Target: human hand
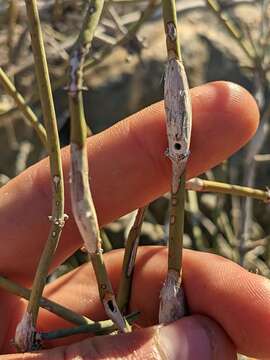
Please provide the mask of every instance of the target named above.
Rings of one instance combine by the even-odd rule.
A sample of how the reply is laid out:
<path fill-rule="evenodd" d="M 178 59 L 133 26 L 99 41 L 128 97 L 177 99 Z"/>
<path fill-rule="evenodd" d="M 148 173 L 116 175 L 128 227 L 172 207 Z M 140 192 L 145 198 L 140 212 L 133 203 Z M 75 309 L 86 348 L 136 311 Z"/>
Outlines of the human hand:
<path fill-rule="evenodd" d="M 270 359 L 269 335 L 270 331 L 270 282 L 257 275 L 251 274 L 232 262 L 215 255 L 185 250 L 183 261 L 183 281 L 191 315 L 165 327 L 157 327 L 159 292 L 166 273 L 166 249 L 159 247 L 144 247 L 139 250 L 134 276 L 130 310 L 140 310 L 139 323 L 143 328 L 130 334 L 93 338 L 82 336 L 72 337 L 49 343 L 55 348 L 27 355 L 17 354 L 0 356 L 0 360 L 31 359 L 61 360 L 80 359 L 190 359 L 235 359 L 237 351 L 262 359 Z M 166 140 L 163 105 L 159 103 L 119 123 L 112 128 L 88 140 L 91 175 L 91 186 L 99 220 L 101 226 L 149 202 L 169 190 L 170 164 L 164 155 Z M 30 168 L 0 190 L 0 226 L 2 237 L 0 248 L 0 274 L 18 282 L 26 287 L 30 287 L 38 260 L 49 230 L 48 216 L 51 210 L 51 202 L 48 161 L 44 160 Z M 216 165 L 240 148 L 254 134 L 258 121 L 258 112 L 254 101 L 246 91 L 233 84 L 218 82 L 192 89 L 193 115 L 194 120 L 190 159 L 187 171 L 188 178 L 193 177 Z M 92 268 L 87 264 L 49 284 L 45 290 L 45 296 L 95 320 L 104 318 L 104 312 L 100 302 Z M 14 351 L 10 345 L 16 326 L 26 308 L 26 302 L 1 290 L 0 329 L 0 346 L 2 354 Z M 82 245 L 74 220 L 71 216 L 65 227 L 51 270 Z M 117 250 L 105 255 L 106 264 L 114 289 L 117 289 L 122 263 L 123 251 Z M 67 322 L 44 310 L 40 310 L 38 328 L 44 331 L 71 326 Z M 69 152 L 66 148 L 63 152 L 63 164 L 66 184 L 66 213 L 71 214 L 68 185 Z"/>

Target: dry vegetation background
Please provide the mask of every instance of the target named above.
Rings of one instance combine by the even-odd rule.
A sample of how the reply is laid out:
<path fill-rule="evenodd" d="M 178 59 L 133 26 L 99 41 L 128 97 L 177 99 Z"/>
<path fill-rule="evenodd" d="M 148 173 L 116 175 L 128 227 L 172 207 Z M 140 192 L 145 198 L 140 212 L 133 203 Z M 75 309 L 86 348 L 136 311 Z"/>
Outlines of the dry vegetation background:
<path fill-rule="evenodd" d="M 184 59 L 191 87 L 213 80 L 230 80 L 242 85 L 255 95 L 261 110 L 261 124 L 254 141 L 227 161 L 203 176 L 204 178 L 265 189 L 270 182 L 269 116 L 270 112 L 269 73 L 270 8 L 267 1 L 218 1 L 225 13 L 235 23 L 255 53 L 254 62 L 247 56 L 239 44 L 225 28 L 223 22 L 209 8 L 206 1 L 178 0 Z M 94 43 L 94 47 L 88 62 L 95 61 L 95 66 L 88 67 L 85 84 L 89 87 L 84 93 L 86 116 L 94 133 L 99 132 L 128 115 L 162 98 L 162 85 L 165 57 L 164 39 L 160 6 L 152 7 L 150 15 L 134 37 L 128 35 L 147 8 L 149 1 L 116 0 L 108 1 Z M 215 252 L 240 263 L 251 271 L 270 277 L 270 207 L 266 203 L 221 195 L 189 192 L 186 205 L 185 247 Z M 67 107 L 67 95 L 64 89 L 69 53 L 81 25 L 84 1 L 48 0 L 39 2 L 41 18 L 54 93 L 61 142 L 62 146 L 67 145 L 69 140 L 69 123 Z M 0 64 L 29 103 L 42 122 L 33 66 L 29 35 L 23 1 L 0 1 Z M 33 130 L 27 123 L 9 96 L 0 87 L 0 180 L 2 185 L 32 164 L 47 155 Z M 151 204 L 147 212 L 141 239 L 141 244 L 159 244 L 167 242 L 168 199 L 166 195 Z M 103 237 L 107 237 L 106 249 L 121 247 L 134 218 L 134 214 L 130 214 L 107 226 L 104 230 Z M 77 266 L 86 259 L 83 251 L 79 250 L 59 268 L 52 278 Z"/>

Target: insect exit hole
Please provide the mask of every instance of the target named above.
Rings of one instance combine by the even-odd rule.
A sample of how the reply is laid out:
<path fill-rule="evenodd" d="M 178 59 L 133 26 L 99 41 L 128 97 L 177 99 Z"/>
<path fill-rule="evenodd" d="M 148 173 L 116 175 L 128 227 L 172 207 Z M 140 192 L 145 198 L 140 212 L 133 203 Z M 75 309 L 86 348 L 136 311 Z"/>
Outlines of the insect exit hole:
<path fill-rule="evenodd" d="M 116 310 L 112 301 L 113 300 L 109 300 L 108 302 L 108 306 L 111 312 L 115 312 Z"/>
<path fill-rule="evenodd" d="M 180 150 L 181 148 L 181 144 L 179 143 L 175 143 L 174 146 L 175 150 Z"/>

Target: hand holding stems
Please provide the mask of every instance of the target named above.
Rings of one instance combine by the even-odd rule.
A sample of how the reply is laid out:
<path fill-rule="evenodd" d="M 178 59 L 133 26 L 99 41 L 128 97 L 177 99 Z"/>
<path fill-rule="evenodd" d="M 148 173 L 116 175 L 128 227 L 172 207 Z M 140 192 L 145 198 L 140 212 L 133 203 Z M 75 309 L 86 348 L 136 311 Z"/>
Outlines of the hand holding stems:
<path fill-rule="evenodd" d="M 177 206 L 183 202 L 185 179 L 182 175 L 183 168 L 179 165 L 185 166 L 186 158 L 188 154 L 191 124 L 189 99 L 186 95 L 187 84 L 180 56 L 180 51 L 177 45 L 177 36 L 175 14 L 171 9 L 164 15 L 170 20 L 166 23 L 169 64 L 167 71 L 165 90 L 165 102 L 168 116 L 169 154 L 173 162 L 172 199 L 171 221 L 169 255 L 169 270 L 167 280 L 167 290 L 162 292 L 161 313 L 160 318 L 162 322 L 168 322 L 181 316 L 184 312 L 183 295 L 181 287 L 181 258 L 175 255 L 181 252 L 181 239 L 183 231 L 183 218 L 182 213 L 178 213 Z M 95 18 L 90 4 L 89 11 L 90 20 L 84 23 L 81 37 L 71 59 L 71 79 L 69 91 L 69 95 L 72 124 L 72 190 L 73 210 L 81 232 L 91 256 L 92 261 L 99 284 L 99 292 L 107 313 L 115 322 L 121 331 L 129 331 L 129 326 L 118 309 L 102 258 L 102 252 L 96 216 L 89 188 L 86 146 L 85 123 L 83 111 L 81 88 L 82 82 L 81 72 L 86 54 L 93 35 L 100 13 Z M 47 273 L 51 258 L 56 248 L 65 219 L 63 211 L 63 178 L 59 153 L 59 145 L 56 133 L 56 124 L 41 33 L 35 1 L 26 1 L 28 8 L 34 53 L 36 58 L 37 75 L 39 83 L 43 110 L 47 121 L 46 125 L 49 136 L 48 145 L 51 163 L 53 190 L 54 196 L 52 221 L 53 225 L 50 236 L 40 263 L 33 287 L 27 311 L 16 331 L 16 343 L 21 351 L 33 349 L 38 345 L 39 340 L 36 334 L 36 323 L 40 299 L 45 284 L 44 280 Z M 180 238 L 177 225 L 181 227 Z M 169 308 L 166 301 L 169 295 Z M 177 182 L 181 179 L 180 186 Z"/>
<path fill-rule="evenodd" d="M 136 352 L 142 359 L 161 352 L 183 358 L 196 359 L 198 353 L 208 359 L 215 356 L 221 359 L 235 358 L 236 350 L 258 358 L 270 357 L 268 340 L 270 308 L 269 281 L 249 273 L 232 263 L 214 255 L 187 251 L 183 256 L 185 289 L 191 313 L 201 313 L 210 318 L 191 316 L 163 328 L 151 327 L 126 335 L 103 337 L 81 341 L 69 338 L 61 342 L 54 342 L 53 346 L 63 345 L 55 349 L 35 354 L 36 359 L 61 357 L 64 351 L 71 356 L 92 356 L 95 350 L 95 357 L 126 358 L 126 349 Z M 140 207 L 168 190 L 171 169 L 163 154 L 166 141 L 162 104 L 158 104 L 144 112 L 118 124 L 114 128 L 88 140 L 89 146 L 89 160 L 93 174 L 91 185 L 99 222 L 101 226 L 124 213 Z M 0 225 L 5 242 L 0 242 L 0 272 L 25 284 L 30 284 L 37 256 L 45 241 L 45 224 L 39 222 L 49 211 L 49 174 L 46 160 L 29 169 L 0 190 L 0 196 L 6 202 L 0 206 Z M 254 132 L 257 122 L 257 110 L 251 97 L 237 86 L 215 83 L 193 90 L 194 134 L 192 141 L 192 153 L 187 170 L 187 178 L 192 177 L 217 164 L 242 145 Z M 131 294 L 130 309 L 141 309 L 140 326 L 150 326 L 157 323 L 158 299 L 161 284 L 166 274 L 166 261 L 167 253 L 165 249 L 149 247 L 139 250 L 134 276 L 134 286 Z M 93 270 L 87 265 L 59 279 L 47 287 L 44 295 L 82 314 L 95 314 L 97 319 L 105 318 L 104 310 L 100 304 Z M 1 345 L 2 353 L 14 350 L 6 340 L 11 338 L 17 321 L 27 304 L 1 291 L 1 315 L 0 334 L 4 335 Z M 67 255 L 82 244 L 74 223 L 70 220 L 62 242 L 60 243 L 53 268 L 65 259 Z M 121 270 L 123 254 L 120 250 L 104 256 L 113 288 L 117 288 Z M 68 325 L 63 320 L 40 310 L 39 325 L 52 329 L 57 329 Z M 63 149 L 63 166 L 67 182 L 69 165 L 68 149 Z M 3 359 L 26 359 L 27 355 L 6 355 Z M 138 137 L 144 140 L 145 149 L 138 145 Z M 67 197 L 67 212 L 71 213 L 71 204 Z M 37 246 L 31 246 L 33 237 L 37 238 Z M 246 335 L 245 340 L 240 334 L 244 326 Z M 228 101 L 231 111 L 223 111 Z M 210 133 L 214 141 L 205 143 Z M 35 181 L 29 184 L 29 176 L 35 177 Z M 107 194 L 111 194 L 111 203 L 107 203 Z M 29 216 L 25 217 L 24 210 L 27 205 Z M 16 226 L 9 226 L 15 216 Z M 146 129 L 151 129 L 151 136 L 146 135 Z M 17 257 L 13 245 L 22 256 Z M 117 173 L 113 171 L 116 162 L 118 167 Z M 103 143 L 102 154 L 98 148 Z M 138 176 L 137 168 L 143 169 Z M 155 156 L 146 156 L 147 151 Z M 221 116 L 216 116 L 217 111 L 221 112 Z M 19 187 L 20 192 L 13 195 Z M 18 310 L 11 313 L 10 308 Z"/>
<path fill-rule="evenodd" d="M 175 13 L 174 9 L 165 5 L 165 18 L 172 21 L 166 22 L 168 52 L 169 58 L 165 87 L 165 101 L 168 118 L 167 124 L 169 139 L 169 154 L 173 162 L 172 199 L 169 256 L 169 270 L 167 280 L 168 289 L 162 292 L 163 300 L 169 295 L 169 307 L 161 303 L 161 309 L 160 318 L 162 322 L 168 322 L 181 316 L 183 312 L 183 295 L 181 287 L 181 259 L 177 256 L 181 251 L 181 238 L 183 231 L 183 208 L 180 217 L 176 207 L 183 202 L 185 179 L 182 173 L 188 152 L 191 124 L 189 100 L 185 93 L 187 86 L 184 71 L 181 63 L 180 50 L 177 45 L 177 37 Z M 123 318 L 117 307 L 110 282 L 103 262 L 97 220 L 88 183 L 88 175 L 85 128 L 85 121 L 83 115 L 82 96 L 81 92 L 82 78 L 80 74 L 88 47 L 97 21 L 90 21 L 97 18 L 90 15 L 94 13 L 90 5 L 89 10 L 90 20 L 84 23 L 81 40 L 78 47 L 74 49 L 74 55 L 71 59 L 72 76 L 69 91 L 69 95 L 72 124 L 72 188 L 73 210 L 82 235 L 88 248 L 99 284 L 99 292 L 107 313 L 117 324 L 120 330 L 128 331 L 128 325 Z M 16 331 L 16 342 L 21 350 L 34 349 L 38 342 L 35 325 L 45 278 L 50 262 L 51 256 L 55 250 L 64 221 L 63 206 L 63 179 L 56 133 L 56 124 L 41 34 L 35 1 L 26 1 L 28 9 L 32 34 L 33 47 L 37 64 L 37 72 L 44 114 L 47 119 L 47 130 L 50 138 L 48 142 L 52 172 L 57 174 L 52 177 L 53 188 L 55 197 L 53 211 L 51 218 L 54 224 L 50 234 L 57 240 L 50 239 L 41 260 L 35 280 L 27 311 Z M 181 226 L 180 238 L 177 225 Z M 56 191 L 60 181 L 59 193 Z M 173 5 L 173 2 L 163 3 Z M 77 185 L 83 183 L 83 188 Z M 45 84 L 45 91 L 41 90 Z M 18 99 L 21 104 L 23 99 Z M 89 235 L 92 240 L 88 241 Z"/>

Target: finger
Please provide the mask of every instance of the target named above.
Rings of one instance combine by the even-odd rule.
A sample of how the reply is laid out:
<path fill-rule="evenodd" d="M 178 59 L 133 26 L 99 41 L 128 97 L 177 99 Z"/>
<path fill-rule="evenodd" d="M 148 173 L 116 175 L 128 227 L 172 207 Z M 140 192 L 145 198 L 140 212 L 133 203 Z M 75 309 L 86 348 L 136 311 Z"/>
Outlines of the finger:
<path fill-rule="evenodd" d="M 248 272 L 233 262 L 212 254 L 190 251 L 184 251 L 183 264 L 183 282 L 191 314 L 202 314 L 215 320 L 225 330 L 241 353 L 261 359 L 270 357 L 269 339 L 268 335 L 270 331 L 270 281 Z M 143 247 L 139 251 L 135 269 L 130 307 L 130 311 L 140 310 L 139 322 L 141 326 L 150 326 L 158 323 L 159 294 L 167 269 L 167 252 L 164 248 L 156 247 Z M 45 294 L 57 302 L 61 303 L 79 313 L 87 315 L 95 320 L 105 319 L 104 311 L 100 302 L 96 285 L 94 272 L 87 263 L 85 266 L 62 277 L 47 287 Z M 119 250 L 105 255 L 106 264 L 113 286 L 116 292 L 120 276 L 123 252 Z M 39 327 L 45 331 L 70 326 L 69 324 L 46 311 L 41 311 L 39 321 Z M 9 328 L 14 332 L 16 322 Z M 55 346 L 64 342 L 56 342 Z"/>
<path fill-rule="evenodd" d="M 164 154 L 167 144 L 162 103 L 158 103 L 123 121 L 101 134 L 89 139 L 88 144 L 91 179 L 91 186 L 100 224 L 101 225 L 147 203 L 169 189 L 170 165 Z M 49 230 L 48 216 L 51 211 L 51 190 L 49 182 L 49 161 L 45 160 L 29 169 L 0 190 L 0 225 L 2 237 L 5 241 L 0 243 L 0 273 L 24 281 L 31 279 Z M 191 156 L 188 166 L 188 177 L 194 176 L 217 164 L 242 146 L 255 131 L 258 120 L 258 112 L 255 102 L 248 92 L 238 86 L 223 82 L 218 82 L 192 89 L 192 95 L 194 120 L 191 149 Z M 63 237 L 55 257 L 54 266 L 60 262 L 82 244 L 71 214 L 68 184 L 69 160 L 69 152 L 66 148 L 62 153 L 65 177 L 66 197 L 66 212 L 71 216 L 63 231 Z M 15 256 L 17 261 L 10 261 Z"/>
<path fill-rule="evenodd" d="M 213 254 L 191 251 L 185 251 L 183 261 L 183 278 L 185 291 L 190 309 L 193 314 L 202 314 L 210 317 L 221 325 L 236 345 L 238 352 L 261 359 L 270 357 L 269 341 L 267 337 L 270 330 L 270 281 L 260 276 L 250 273 L 238 265 L 226 259 Z M 150 251 L 140 258 L 137 263 L 137 270 L 134 277 L 134 292 L 131 303 L 132 309 L 139 309 L 143 312 L 141 318 L 148 319 L 143 325 L 147 325 L 157 321 L 158 307 L 158 297 L 161 285 L 165 278 L 167 259 L 167 254 L 166 250 L 158 251 L 154 249 L 150 260 Z M 147 301 L 141 299 L 140 295 L 146 292 L 154 296 L 147 295 Z"/>
<path fill-rule="evenodd" d="M 118 360 L 130 358 L 145 360 L 145 359 L 192 360 L 202 359 L 207 360 L 217 359 L 222 360 L 232 360 L 237 358 L 234 346 L 224 331 L 213 321 L 204 317 L 198 316 L 184 318 L 174 323 L 163 327 L 155 327 L 138 330 L 128 334 L 90 338 L 75 344 L 57 348 L 35 354 L 19 354 L 0 357 L 1 360 L 54 360 L 81 359 L 81 358 L 94 360 L 107 359 L 118 359 Z"/>

